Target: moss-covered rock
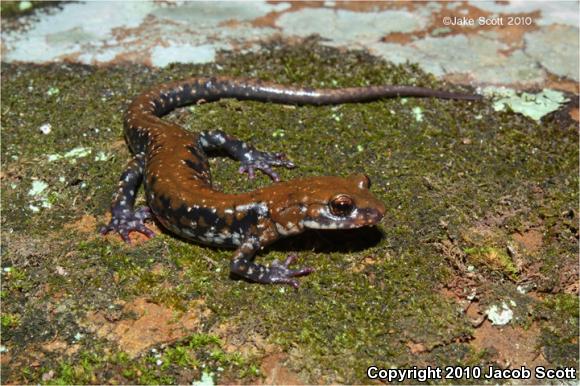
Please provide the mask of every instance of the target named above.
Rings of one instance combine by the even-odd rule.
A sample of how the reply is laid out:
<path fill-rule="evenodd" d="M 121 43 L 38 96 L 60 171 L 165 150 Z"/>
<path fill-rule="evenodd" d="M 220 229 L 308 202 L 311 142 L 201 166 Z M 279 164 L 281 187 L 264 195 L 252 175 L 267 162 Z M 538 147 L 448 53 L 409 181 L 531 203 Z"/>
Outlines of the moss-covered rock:
<path fill-rule="evenodd" d="M 524 282 L 547 292 L 566 292 L 566 281 L 573 279 L 577 253 L 578 149 L 576 125 L 548 116 L 539 123 L 511 112 L 495 112 L 489 103 L 397 98 L 369 103 L 322 107 L 299 107 L 227 100 L 180 109 L 167 117 L 192 131 L 218 127 L 263 149 L 285 152 L 300 168 L 280 171 L 283 179 L 309 175 L 366 172 L 373 181 L 373 190 L 389 207 L 380 228 L 334 233 L 314 232 L 276 244 L 257 259 L 268 262 L 284 257 L 288 251 L 299 251 L 302 264 L 315 267 L 316 273 L 304 278 L 298 292 L 286 287 L 254 285 L 227 277 L 229 251 L 191 244 L 164 233 L 150 241 L 124 245 L 114 236 L 103 238 L 96 233 L 99 225 L 105 224 L 110 197 L 129 153 L 122 141 L 121 116 L 129 100 L 150 85 L 200 74 L 228 74 L 319 87 L 339 87 L 391 83 L 457 90 L 410 65 L 391 65 L 360 51 L 345 52 L 318 46 L 315 40 L 292 46 L 275 43 L 254 54 L 223 54 L 216 65 L 174 65 L 162 70 L 136 66 L 98 68 L 64 64 L 46 65 L 4 64 L 2 68 L 2 266 L 3 376 L 7 381 L 33 383 L 166 383 L 199 381 L 205 371 L 220 382 L 259 380 L 259 359 L 272 352 L 287 352 L 287 366 L 305 382 L 367 383 L 366 366 L 401 367 L 417 364 L 479 364 L 484 356 L 469 346 L 472 325 L 456 302 L 440 291 L 458 278 L 469 277 L 483 302 L 495 300 L 494 288 L 505 285 L 513 291 Z M 117 310 L 139 296 L 174 310 L 177 321 L 193 299 L 202 301 L 207 310 L 201 317 L 199 331 L 130 359 L 120 345 L 85 327 L 89 312 L 105 315 L 107 329 L 132 316 Z M 543 314 L 545 330 L 539 342 L 553 365 L 577 364 L 578 342 L 572 335 L 575 320 L 577 333 L 578 307 L 567 295 L 547 295 Z M 216 186 L 226 191 L 245 191 L 270 183 L 265 176 L 249 181 L 237 174 L 237 165 L 228 159 L 211 159 Z M 540 231 L 542 244 L 534 250 L 513 246 L 515 234 L 524 234 L 531 227 Z M 43 181 L 42 194 L 29 195 L 35 181 Z M 206 345 L 190 343 L 201 336 L 210 336 Z M 233 355 L 233 348 L 256 348 Z M 532 319 L 537 311 L 530 302 Z"/>

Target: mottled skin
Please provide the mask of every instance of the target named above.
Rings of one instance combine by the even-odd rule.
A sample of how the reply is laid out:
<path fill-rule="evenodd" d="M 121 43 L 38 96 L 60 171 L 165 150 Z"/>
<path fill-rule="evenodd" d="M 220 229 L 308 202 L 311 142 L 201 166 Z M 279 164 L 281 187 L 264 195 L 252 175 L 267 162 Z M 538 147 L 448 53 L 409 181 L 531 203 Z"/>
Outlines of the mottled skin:
<path fill-rule="evenodd" d="M 263 152 L 219 130 L 191 133 L 174 124 L 165 121 L 159 118 L 173 109 L 187 104 L 213 101 L 223 98 L 248 99 L 274 103 L 319 105 L 369 101 L 392 96 L 413 96 L 476 100 L 480 96 L 451 93 L 407 86 L 376 86 L 359 88 L 327 89 L 296 88 L 253 80 L 218 77 L 204 77 L 163 84 L 140 95 L 130 105 L 124 119 L 126 140 L 134 156 L 121 176 L 118 190 L 113 198 L 111 222 L 101 232 L 117 231 L 126 242 L 130 242 L 129 233 L 134 230 L 153 238 L 154 233 L 144 225 L 144 220 L 154 217 L 167 229 L 185 238 L 210 245 L 236 248 L 231 264 L 231 273 L 251 281 L 261 283 L 283 283 L 298 287 L 298 282 L 293 278 L 311 273 L 312 269 L 289 269 L 294 257 L 290 257 L 283 263 L 275 262 L 268 267 L 255 263 L 254 259 L 257 252 L 280 238 L 301 233 L 306 229 L 348 229 L 377 224 L 385 213 L 385 206 L 369 192 L 370 180 L 364 174 L 345 177 L 323 176 L 299 179 L 280 183 L 273 166 L 295 167 L 283 154 Z M 207 155 L 211 150 L 222 150 L 241 163 L 240 172 L 247 172 L 252 179 L 257 168 L 279 183 L 247 193 L 227 194 L 213 189 Z M 142 182 L 149 207 L 134 209 L 135 195 Z"/>

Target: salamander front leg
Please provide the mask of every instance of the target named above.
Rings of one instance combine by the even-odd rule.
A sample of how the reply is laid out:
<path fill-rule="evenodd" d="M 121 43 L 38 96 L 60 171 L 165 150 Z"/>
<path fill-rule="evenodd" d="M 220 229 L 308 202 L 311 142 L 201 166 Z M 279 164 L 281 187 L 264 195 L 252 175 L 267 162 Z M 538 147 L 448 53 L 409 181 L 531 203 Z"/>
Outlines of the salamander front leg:
<path fill-rule="evenodd" d="M 112 219 L 106 227 L 101 228 L 100 233 L 103 235 L 113 231 L 118 232 L 122 238 L 126 243 L 130 243 L 129 233 L 133 231 L 139 232 L 151 238 L 155 236 L 154 232 L 144 225 L 144 221 L 152 218 L 151 210 L 147 207 L 142 207 L 136 210 L 134 208 L 135 197 L 142 180 L 143 174 L 143 159 L 142 155 L 136 155 L 129 163 L 120 178 L 117 192 L 114 195 L 111 207 Z"/>
<path fill-rule="evenodd" d="M 296 260 L 297 255 L 289 255 L 283 264 L 276 260 L 269 266 L 259 265 L 253 261 L 254 257 L 260 246 L 257 238 L 252 237 L 245 241 L 235 253 L 230 265 L 230 272 L 235 275 L 256 283 L 271 284 L 287 284 L 296 288 L 300 287 L 298 281 L 293 278 L 307 275 L 315 271 L 311 268 L 298 269 L 294 270 L 288 267 Z"/>
<path fill-rule="evenodd" d="M 220 149 L 224 150 L 233 158 L 241 162 L 240 173 L 247 173 L 250 179 L 255 178 L 255 170 L 260 170 L 269 176 L 276 182 L 280 180 L 279 175 L 271 168 L 275 166 L 283 166 L 287 168 L 294 168 L 296 165 L 286 158 L 285 154 L 281 153 L 277 153 L 263 152 L 256 149 L 253 146 L 228 135 L 220 130 L 214 130 L 200 133 L 200 143 L 204 150 L 216 150 Z"/>

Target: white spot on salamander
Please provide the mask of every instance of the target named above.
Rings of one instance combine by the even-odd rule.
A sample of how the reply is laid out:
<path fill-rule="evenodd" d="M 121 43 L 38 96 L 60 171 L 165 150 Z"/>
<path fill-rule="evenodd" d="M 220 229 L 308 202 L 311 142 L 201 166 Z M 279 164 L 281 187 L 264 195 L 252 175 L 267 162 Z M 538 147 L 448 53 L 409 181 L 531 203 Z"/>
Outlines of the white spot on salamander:
<path fill-rule="evenodd" d="M 249 204 L 239 205 L 235 207 L 235 211 L 245 213 L 250 211 L 251 210 L 256 210 L 256 212 L 260 215 L 264 216 L 268 214 L 268 208 L 265 204 L 261 203 L 253 203 Z"/>
<path fill-rule="evenodd" d="M 311 229 L 337 229 L 339 224 L 335 223 L 325 224 L 324 225 L 315 221 L 311 220 L 306 220 L 302 222 L 304 226 Z"/>
<path fill-rule="evenodd" d="M 291 231 L 287 229 L 283 226 L 277 223 L 275 224 L 277 229 L 277 230 L 280 235 L 285 236 L 291 234 Z"/>

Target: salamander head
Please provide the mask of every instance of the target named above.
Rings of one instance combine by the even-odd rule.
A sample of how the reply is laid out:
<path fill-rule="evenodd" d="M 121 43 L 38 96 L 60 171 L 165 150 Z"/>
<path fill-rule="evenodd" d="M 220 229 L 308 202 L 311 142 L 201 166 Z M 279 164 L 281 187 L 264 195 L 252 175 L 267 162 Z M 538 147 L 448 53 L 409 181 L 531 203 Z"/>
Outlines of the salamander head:
<path fill-rule="evenodd" d="M 279 187 L 283 185 L 286 192 L 286 197 L 278 202 L 280 207 L 272 215 L 274 221 L 279 224 L 278 228 L 292 229 L 288 224 L 295 225 L 300 228 L 321 229 L 350 229 L 377 224 L 383 218 L 385 211 L 384 204 L 375 197 L 370 191 L 370 180 L 366 175 L 358 174 L 346 178 L 336 177 L 319 177 L 302 179 L 290 181 L 284 184 L 274 185 Z"/>

